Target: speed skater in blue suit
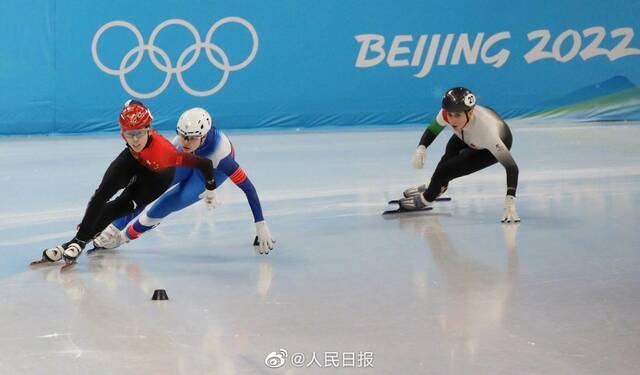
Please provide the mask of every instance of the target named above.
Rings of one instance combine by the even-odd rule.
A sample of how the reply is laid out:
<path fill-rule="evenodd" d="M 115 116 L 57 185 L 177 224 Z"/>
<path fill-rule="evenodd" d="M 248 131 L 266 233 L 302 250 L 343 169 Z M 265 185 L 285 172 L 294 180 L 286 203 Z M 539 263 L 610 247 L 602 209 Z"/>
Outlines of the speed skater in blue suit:
<path fill-rule="evenodd" d="M 228 178 L 243 191 L 246 196 L 251 209 L 256 227 L 256 236 L 254 244 L 260 254 L 268 254 L 274 247 L 274 241 L 264 218 L 258 195 L 254 186 L 244 171 L 235 160 L 234 147 L 224 133 L 213 126 L 210 114 L 202 108 L 193 108 L 184 112 L 179 118 L 176 130 L 177 134 L 173 141 L 174 145 L 179 149 L 211 160 L 215 169 L 214 180 L 216 188 L 220 187 Z M 211 209 L 217 205 L 215 190 L 206 190 L 204 176 L 198 171 L 186 168 L 177 168 L 172 187 L 153 203 L 146 211 L 144 207 L 139 207 L 131 214 L 114 221 L 93 240 L 96 249 L 111 249 L 138 238 L 144 233 L 156 227 L 166 217 L 172 213 L 183 209 L 201 200 Z"/>

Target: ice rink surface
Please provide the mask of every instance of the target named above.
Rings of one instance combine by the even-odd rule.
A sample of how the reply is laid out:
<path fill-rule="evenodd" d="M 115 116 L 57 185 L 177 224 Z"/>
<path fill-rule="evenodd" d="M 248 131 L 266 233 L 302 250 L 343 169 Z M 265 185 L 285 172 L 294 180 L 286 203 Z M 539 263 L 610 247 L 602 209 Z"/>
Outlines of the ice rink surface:
<path fill-rule="evenodd" d="M 500 225 L 506 177 L 500 165 L 452 182 L 447 193 L 454 200 L 439 204 L 433 212 L 387 219 L 380 215 L 389 199 L 397 198 L 404 188 L 426 182 L 452 133 L 445 130 L 429 149 L 425 170 L 413 170 L 409 162 L 423 129 L 376 129 L 352 131 L 229 133 L 239 161 L 258 190 L 277 249 L 267 256 L 256 255 L 251 244 L 256 231 L 243 192 L 227 181 L 220 190 L 221 206 L 209 213 L 201 203 L 168 217 L 159 227 L 120 249 L 82 257 L 74 269 L 60 274 L 58 265 L 31 269 L 26 265 L 41 255 L 42 249 L 69 240 L 108 164 L 124 146 L 118 135 L 59 137 L 0 138 L 0 323 L 0 374 L 636 374 L 640 365 L 640 146 L 640 123 L 558 124 L 511 123 L 514 139 L 513 153 L 520 170 L 518 206 L 521 225 Z M 276 370 L 266 366 L 265 358 L 272 352 L 283 356 L 284 365 Z M 154 289 L 166 289 L 170 301 L 150 301 Z"/>

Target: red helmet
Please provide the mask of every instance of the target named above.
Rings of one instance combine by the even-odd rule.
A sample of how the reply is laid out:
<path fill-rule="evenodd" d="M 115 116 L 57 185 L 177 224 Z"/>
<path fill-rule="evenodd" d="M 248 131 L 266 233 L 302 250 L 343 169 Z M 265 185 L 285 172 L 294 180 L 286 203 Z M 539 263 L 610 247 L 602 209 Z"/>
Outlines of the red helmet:
<path fill-rule="evenodd" d="M 125 104 L 120 114 L 119 121 L 121 131 L 133 130 L 138 129 L 142 129 L 150 126 L 153 119 L 151 112 L 145 105 L 140 102 L 132 100 L 128 100 Z"/>

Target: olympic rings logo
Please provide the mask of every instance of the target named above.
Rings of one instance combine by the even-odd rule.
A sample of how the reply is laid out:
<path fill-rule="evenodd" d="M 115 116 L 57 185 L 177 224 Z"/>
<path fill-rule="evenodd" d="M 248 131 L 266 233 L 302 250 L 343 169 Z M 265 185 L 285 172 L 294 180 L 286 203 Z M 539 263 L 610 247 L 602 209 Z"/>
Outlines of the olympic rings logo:
<path fill-rule="evenodd" d="M 151 33 L 148 44 L 145 44 L 142 35 L 137 27 L 126 21 L 111 21 L 99 28 L 92 40 L 92 57 L 99 69 L 110 75 L 118 76 L 122 86 L 131 96 L 143 99 L 152 98 L 162 93 L 170 83 L 172 76 L 176 74 L 178 82 L 185 91 L 194 96 L 210 96 L 222 89 L 228 79 L 230 72 L 241 70 L 251 63 L 257 53 L 259 41 L 256 31 L 252 24 L 240 17 L 226 17 L 214 23 L 208 31 L 203 43 L 200 35 L 193 25 L 182 19 L 169 19 L 159 24 Z M 250 32 L 252 40 L 252 48 L 248 57 L 239 64 L 231 65 L 225 52 L 217 45 L 212 42 L 213 35 L 218 28 L 227 23 L 237 23 L 243 26 Z M 98 43 L 103 33 L 114 27 L 123 27 L 131 31 L 137 40 L 138 45 L 127 52 L 122 59 L 118 69 L 112 69 L 104 65 L 100 59 L 97 51 Z M 223 74 L 219 82 L 213 88 L 203 91 L 195 90 L 186 84 L 182 75 L 187 70 L 193 66 L 199 57 L 203 48 L 208 59 L 216 68 L 222 70 Z M 185 27 L 194 36 L 194 43 L 188 47 L 181 53 L 174 68 L 168 55 L 165 51 L 154 44 L 159 33 L 167 26 L 178 25 Z M 150 59 L 154 66 L 166 74 L 163 82 L 159 88 L 147 93 L 138 92 L 131 88 L 126 79 L 126 75 L 136 69 L 143 59 L 145 51 L 149 52 Z M 191 57 L 185 64 L 185 59 L 193 52 Z M 220 61 L 214 56 L 213 51 L 219 57 Z M 163 63 L 159 61 L 157 55 L 162 59 Z M 129 62 L 136 56 L 132 63 Z"/>

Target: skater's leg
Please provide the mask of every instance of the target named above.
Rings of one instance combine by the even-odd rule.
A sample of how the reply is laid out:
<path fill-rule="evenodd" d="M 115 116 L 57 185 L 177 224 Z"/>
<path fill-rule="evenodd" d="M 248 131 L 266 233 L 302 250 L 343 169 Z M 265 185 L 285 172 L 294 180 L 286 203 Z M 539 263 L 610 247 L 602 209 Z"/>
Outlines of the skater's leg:
<path fill-rule="evenodd" d="M 117 219 L 111 223 L 113 226 L 119 230 L 125 229 L 127 225 L 142 213 L 146 206 L 139 206 L 130 214 L 124 216 Z M 171 187 L 168 189 L 174 188 L 181 182 L 187 179 L 193 174 L 194 170 L 190 168 L 182 167 L 177 167 L 175 173 L 175 175 L 171 183 Z"/>
<path fill-rule="evenodd" d="M 96 225 L 93 235 L 99 233 L 103 230 L 113 221 L 118 218 L 131 214 L 139 207 L 144 207 L 158 198 L 169 187 L 174 176 L 175 170 L 171 168 L 160 172 L 153 172 L 146 170 L 138 174 L 135 183 L 125 189 L 120 196 L 106 205 Z"/>
<path fill-rule="evenodd" d="M 423 195 L 426 200 L 430 202 L 442 193 L 443 189 L 446 190 L 450 181 L 456 178 L 470 174 L 483 169 L 496 163 L 496 158 L 487 150 L 474 150 L 469 148 L 460 152 L 458 155 L 439 163 L 435 170 L 428 187 Z"/>
<path fill-rule="evenodd" d="M 136 220 L 127 227 L 126 231 L 126 235 L 129 240 L 136 239 L 146 232 L 159 225 L 162 220 L 173 212 L 181 210 L 200 200 L 199 196 L 205 188 L 205 182 L 201 173 L 197 172 L 190 175 L 188 179 L 184 180 L 180 184 L 170 191 L 166 193 L 151 206 L 149 210 L 145 212 Z M 216 184 L 220 181 L 216 174 Z"/>
<path fill-rule="evenodd" d="M 456 134 L 452 135 L 447 144 L 444 155 L 441 158 L 438 164 L 439 165 L 457 156 L 464 150 L 470 147 L 463 142 Z M 430 183 L 412 187 L 404 190 L 403 194 L 405 198 L 409 198 L 423 194 L 427 189 Z M 443 186 L 439 186 L 439 191 L 436 197 L 440 195 L 447 190 L 447 185 Z"/>
<path fill-rule="evenodd" d="M 123 150 L 119 155 L 110 165 L 105 173 L 99 186 L 94 193 L 87 205 L 84 216 L 79 226 L 76 238 L 86 242 L 92 238 L 97 231 L 96 226 L 104 210 L 105 205 L 113 196 L 119 190 L 128 187 L 135 183 L 136 174 L 140 169 L 140 165 L 133 157 L 128 150 Z"/>

